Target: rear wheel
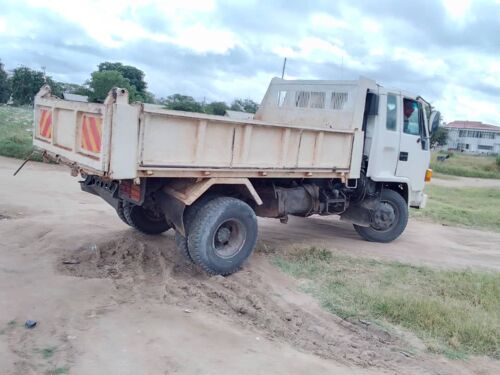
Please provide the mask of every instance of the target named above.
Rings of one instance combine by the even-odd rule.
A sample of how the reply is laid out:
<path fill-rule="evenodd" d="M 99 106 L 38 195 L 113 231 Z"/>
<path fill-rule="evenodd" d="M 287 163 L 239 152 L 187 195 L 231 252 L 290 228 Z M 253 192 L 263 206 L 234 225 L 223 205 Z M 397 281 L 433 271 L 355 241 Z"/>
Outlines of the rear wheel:
<path fill-rule="evenodd" d="M 121 200 L 119 200 L 118 203 L 118 205 L 116 209 L 117 214 L 120 219 L 126 224 L 130 226 L 130 225 L 127 220 L 124 213 L 123 201 Z"/>
<path fill-rule="evenodd" d="M 256 243 L 258 230 L 255 213 L 249 205 L 239 199 L 228 197 L 221 197 L 206 202 L 197 212 L 189 229 L 188 238 L 189 253 L 195 263 L 211 274 L 228 275 L 237 271 L 244 262 L 252 253 Z"/>
<path fill-rule="evenodd" d="M 130 225 L 141 232 L 147 234 L 160 234 L 170 229 L 171 225 L 167 221 L 164 215 L 159 212 L 157 212 L 139 205 L 135 205 L 129 202 L 123 202 L 123 212 L 126 219 L 129 224 Z"/>
<path fill-rule="evenodd" d="M 191 205 L 186 208 L 184 215 L 184 226 L 186 237 L 177 231 L 175 233 L 175 239 L 176 245 L 179 250 L 184 257 L 188 260 L 194 262 L 189 252 L 188 246 L 188 242 L 187 238 L 191 225 L 199 210 L 210 200 L 216 198 L 212 195 L 205 195 L 199 199 Z"/>
<path fill-rule="evenodd" d="M 368 241 L 385 243 L 393 241 L 400 236 L 405 229 L 408 221 L 408 207 L 406 202 L 402 196 L 395 191 L 391 190 L 383 190 L 381 194 L 380 203 L 376 210 L 374 212 L 372 218 L 372 223 L 369 227 L 365 227 L 354 225 L 355 229 L 360 236 Z"/>

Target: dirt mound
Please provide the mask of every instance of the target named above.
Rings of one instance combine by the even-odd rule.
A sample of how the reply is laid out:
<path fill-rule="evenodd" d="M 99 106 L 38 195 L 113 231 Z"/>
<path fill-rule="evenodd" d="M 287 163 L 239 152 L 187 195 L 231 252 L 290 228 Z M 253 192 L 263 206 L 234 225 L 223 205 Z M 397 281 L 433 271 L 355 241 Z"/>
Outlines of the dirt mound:
<path fill-rule="evenodd" d="M 182 257 L 173 246 L 173 242 L 164 236 L 147 237 L 136 233 L 128 237 L 120 236 L 100 243 L 88 244 L 75 250 L 71 255 L 59 259 L 58 270 L 67 275 L 88 278 L 108 278 L 113 280 L 122 300 L 145 299 L 144 303 L 156 303 L 161 302 L 180 306 L 187 312 L 202 310 L 258 331 L 255 336 L 265 336 L 270 339 L 284 340 L 305 351 L 314 353 L 322 357 L 360 366 L 392 367 L 404 359 L 407 367 L 409 359 L 400 354 L 399 339 L 380 329 L 346 321 L 326 313 L 291 303 L 284 303 L 279 291 L 274 290 L 263 270 L 253 265 L 245 267 L 239 272 L 229 277 L 216 276 L 210 277 Z M 265 257 L 261 253 L 253 257 Z"/>

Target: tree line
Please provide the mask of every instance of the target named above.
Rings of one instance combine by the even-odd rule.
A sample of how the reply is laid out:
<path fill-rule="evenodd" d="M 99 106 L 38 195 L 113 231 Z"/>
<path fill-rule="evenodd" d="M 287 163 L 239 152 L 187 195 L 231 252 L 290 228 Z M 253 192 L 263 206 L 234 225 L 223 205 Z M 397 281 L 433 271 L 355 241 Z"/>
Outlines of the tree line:
<path fill-rule="evenodd" d="M 120 87 L 129 90 L 130 101 L 138 101 L 163 105 L 166 109 L 170 109 L 220 115 L 224 115 L 227 110 L 231 110 L 254 113 L 258 110 L 258 104 L 250 99 L 236 99 L 229 105 L 222 101 L 215 101 L 206 103 L 197 101 L 191 96 L 179 94 L 174 94 L 164 98 L 156 98 L 154 94 L 148 91 L 144 72 L 136 67 L 116 62 L 102 62 L 97 66 L 97 70 L 91 73 L 90 78 L 82 84 L 59 82 L 48 76 L 42 71 L 34 70 L 24 66 L 13 69 L 12 74 L 8 74 L 0 59 L 0 103 L 11 103 L 15 105 L 32 105 L 36 94 L 44 84 L 49 84 L 53 95 L 60 97 L 65 93 L 87 96 L 90 102 L 103 102 L 111 88 Z"/>

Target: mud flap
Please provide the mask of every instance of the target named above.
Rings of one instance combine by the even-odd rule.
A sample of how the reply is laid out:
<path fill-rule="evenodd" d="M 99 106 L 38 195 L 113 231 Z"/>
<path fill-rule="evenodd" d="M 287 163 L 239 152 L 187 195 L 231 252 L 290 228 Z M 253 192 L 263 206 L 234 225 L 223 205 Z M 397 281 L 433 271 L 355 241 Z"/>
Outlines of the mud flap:
<path fill-rule="evenodd" d="M 181 201 L 177 199 L 170 195 L 160 191 L 157 195 L 157 199 L 162 211 L 166 217 L 169 222 L 174 226 L 175 230 L 185 236 L 185 230 L 183 216 L 186 205 Z"/>

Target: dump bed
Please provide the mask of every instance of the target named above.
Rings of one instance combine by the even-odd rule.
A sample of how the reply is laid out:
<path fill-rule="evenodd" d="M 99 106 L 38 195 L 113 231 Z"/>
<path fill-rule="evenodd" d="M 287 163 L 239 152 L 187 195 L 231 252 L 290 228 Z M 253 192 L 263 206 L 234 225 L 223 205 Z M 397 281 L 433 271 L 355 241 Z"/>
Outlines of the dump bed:
<path fill-rule="evenodd" d="M 352 81 L 288 81 L 273 79 L 254 120 L 240 120 L 227 117 L 168 110 L 155 105 L 137 103 L 129 104 L 127 90 L 113 89 L 103 104 L 67 101 L 51 96 L 48 86 L 43 87 L 35 99 L 35 120 L 34 145 L 52 156 L 88 174 L 95 174 L 115 179 L 130 179 L 138 177 L 328 177 L 358 178 L 363 146 L 362 122 L 367 90 L 376 86 L 374 82 L 366 80 Z"/>

